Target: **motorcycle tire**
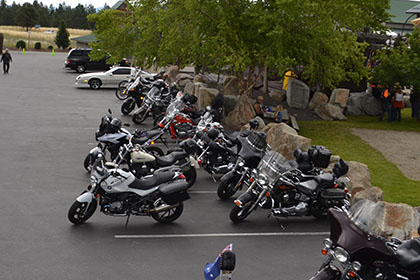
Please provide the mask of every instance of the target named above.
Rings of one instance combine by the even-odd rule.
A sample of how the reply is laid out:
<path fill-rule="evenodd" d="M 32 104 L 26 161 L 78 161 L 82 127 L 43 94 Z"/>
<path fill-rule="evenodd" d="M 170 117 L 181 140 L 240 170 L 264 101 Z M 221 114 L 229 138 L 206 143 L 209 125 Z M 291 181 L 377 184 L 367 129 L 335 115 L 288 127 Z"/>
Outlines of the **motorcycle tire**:
<path fill-rule="evenodd" d="M 254 202 L 254 200 L 251 200 L 245 203 L 245 204 L 242 208 L 236 205 L 235 204 L 230 213 L 230 218 L 233 223 L 239 223 L 243 221 L 253 210 L 251 208 Z"/>
<path fill-rule="evenodd" d="M 147 152 L 148 152 L 154 156 L 163 156 L 164 154 L 163 150 L 160 148 L 156 146 L 150 146 L 146 148 L 145 148 Z"/>
<path fill-rule="evenodd" d="M 234 194 L 235 194 L 238 189 L 236 187 L 236 189 L 234 188 L 236 184 L 235 180 L 233 180 L 227 184 L 220 182 L 217 190 L 217 194 L 220 199 L 225 200 L 229 198 Z"/>
<path fill-rule="evenodd" d="M 163 120 L 165 116 L 162 114 L 161 114 L 157 117 L 156 117 L 153 123 L 153 126 L 156 127 L 158 123 L 159 123 Z"/>
<path fill-rule="evenodd" d="M 149 113 L 147 110 L 143 110 L 138 113 L 134 114 L 132 119 L 135 124 L 140 124 L 145 121 L 145 120 L 147 117 Z"/>
<path fill-rule="evenodd" d="M 93 200 L 89 206 L 85 215 L 80 215 L 85 211 L 87 204 L 87 202 L 83 203 L 76 201 L 73 203 L 68 212 L 68 218 L 70 222 L 76 225 L 82 224 L 83 223 L 89 219 L 94 213 L 96 209 L 97 205 L 97 201 Z"/>
<path fill-rule="evenodd" d="M 183 203 L 181 202 L 174 206 L 174 207 L 164 211 L 160 212 L 154 212 L 151 214 L 152 218 L 160 223 L 166 224 L 170 223 L 174 221 L 180 217 L 183 211 Z"/>
<path fill-rule="evenodd" d="M 134 110 L 135 106 L 135 101 L 132 99 L 126 99 L 121 106 L 121 112 L 123 115 L 127 115 L 131 113 Z"/>
<path fill-rule="evenodd" d="M 116 89 L 115 94 L 116 95 L 117 99 L 122 100 L 126 100 L 128 98 L 128 94 L 123 92 L 127 89 L 126 88 L 124 84 L 123 86 L 120 86 Z"/>
<path fill-rule="evenodd" d="M 190 169 L 184 172 L 183 173 L 188 184 L 188 188 L 191 188 L 195 182 L 197 177 L 197 175 L 196 170 L 194 166 L 190 166 Z"/>
<path fill-rule="evenodd" d="M 91 172 L 92 163 L 91 160 L 91 156 L 89 153 L 85 158 L 83 164 L 84 167 L 87 172 Z"/>

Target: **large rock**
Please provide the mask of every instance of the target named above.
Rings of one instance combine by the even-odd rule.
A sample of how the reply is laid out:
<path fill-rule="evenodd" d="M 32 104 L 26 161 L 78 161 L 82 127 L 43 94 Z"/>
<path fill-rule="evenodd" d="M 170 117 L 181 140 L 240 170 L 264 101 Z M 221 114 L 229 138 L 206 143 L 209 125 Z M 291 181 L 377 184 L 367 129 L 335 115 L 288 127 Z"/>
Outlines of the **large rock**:
<path fill-rule="evenodd" d="M 186 94 L 194 94 L 194 83 L 192 82 L 188 82 L 185 86 L 183 90 L 183 93 Z"/>
<path fill-rule="evenodd" d="M 197 104 L 199 109 L 202 109 L 208 107 L 206 106 L 211 106 L 211 102 L 216 96 L 219 92 L 219 90 L 211 88 L 200 87 L 198 92 L 197 99 L 198 97 Z"/>
<path fill-rule="evenodd" d="M 228 76 L 227 78 L 226 76 L 223 86 L 223 94 L 226 95 L 233 95 L 235 96 L 239 94 L 239 88 L 238 81 L 237 77 L 233 76 Z"/>
<path fill-rule="evenodd" d="M 169 66 L 165 72 L 168 76 L 166 80 L 168 84 L 172 84 L 172 83 L 176 82 L 176 78 L 179 73 L 179 69 L 178 66 Z"/>
<path fill-rule="evenodd" d="M 268 93 L 272 99 L 278 103 L 280 103 L 284 101 L 286 97 L 286 92 L 284 91 L 276 90 L 272 90 Z"/>
<path fill-rule="evenodd" d="M 338 89 L 334 89 L 331 95 L 329 102 L 330 103 L 334 105 L 338 105 L 342 108 L 346 107 L 347 101 L 351 90 L 342 88 L 336 88 Z"/>
<path fill-rule="evenodd" d="M 226 119 L 226 123 L 230 125 L 233 129 L 238 130 L 240 130 L 242 126 L 248 123 L 250 119 L 254 118 L 255 116 L 255 112 L 253 108 L 253 106 L 249 99 L 247 95 L 241 95 L 238 100 L 234 108 L 228 115 Z"/>
<path fill-rule="evenodd" d="M 203 77 L 202 75 L 195 75 L 193 81 L 195 83 L 204 83 L 206 82 Z"/>
<path fill-rule="evenodd" d="M 383 190 L 377 187 L 372 187 L 358 192 L 352 197 L 352 203 L 356 203 L 357 201 L 365 199 L 370 200 L 374 202 L 383 201 Z"/>
<path fill-rule="evenodd" d="M 348 184 L 348 189 L 352 196 L 353 196 L 358 192 L 371 188 L 371 180 L 370 173 L 369 169 L 367 165 L 359 162 L 351 161 L 346 162 L 349 166 L 349 170 L 347 174 L 346 175 L 350 180 L 350 184 Z"/>
<path fill-rule="evenodd" d="M 380 115 L 381 113 L 382 108 L 381 107 L 381 101 L 377 99 L 370 94 L 364 94 L 361 101 L 361 105 L 364 112 L 368 115 L 373 116 Z"/>
<path fill-rule="evenodd" d="M 327 95 L 321 92 L 315 92 L 315 93 L 309 103 L 308 108 L 309 110 L 313 110 L 319 105 L 327 104 L 329 99 Z"/>
<path fill-rule="evenodd" d="M 181 73 L 176 76 L 176 81 L 177 85 L 181 87 L 183 89 L 186 85 L 188 83 L 193 81 L 193 76 L 183 73 Z"/>
<path fill-rule="evenodd" d="M 350 115 L 354 115 L 358 116 L 361 115 L 365 115 L 364 111 L 362 107 L 363 95 L 364 97 L 365 93 L 351 93 L 347 101 L 347 114 Z"/>
<path fill-rule="evenodd" d="M 270 123 L 261 130 L 266 133 L 267 137 L 267 142 L 271 147 L 274 150 L 280 153 L 288 160 L 294 159 L 294 151 L 299 148 L 303 151 L 307 151 L 311 146 L 311 139 L 298 135 L 296 131 L 291 127 L 284 123 Z"/>
<path fill-rule="evenodd" d="M 261 117 L 257 116 L 255 118 L 258 122 L 259 124 L 257 128 L 257 130 L 262 130 L 265 126 L 266 125 L 264 121 Z M 250 129 L 250 127 L 249 123 L 247 124 L 245 124 L 241 129 L 241 131 L 245 131 Z"/>
<path fill-rule="evenodd" d="M 310 91 L 308 86 L 303 82 L 299 80 L 295 79 L 289 79 L 286 97 L 288 106 L 292 108 L 302 109 L 306 109 L 307 108 L 310 95 Z"/>
<path fill-rule="evenodd" d="M 343 115 L 342 110 L 341 108 L 335 105 L 329 103 L 327 104 L 319 105 L 315 108 L 315 112 L 321 119 L 330 121 L 337 120 L 347 120 L 347 118 Z"/>
<path fill-rule="evenodd" d="M 233 111 L 240 96 L 239 96 L 228 95 L 224 96 L 224 110 L 225 114 L 229 114 L 228 113 Z"/>

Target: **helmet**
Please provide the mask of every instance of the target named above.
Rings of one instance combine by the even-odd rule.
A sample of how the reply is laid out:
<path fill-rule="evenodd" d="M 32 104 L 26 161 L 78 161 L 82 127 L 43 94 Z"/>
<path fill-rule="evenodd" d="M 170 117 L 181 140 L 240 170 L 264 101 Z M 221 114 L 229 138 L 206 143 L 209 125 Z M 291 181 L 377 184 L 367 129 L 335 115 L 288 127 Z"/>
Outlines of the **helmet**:
<path fill-rule="evenodd" d="M 117 131 L 121 128 L 122 124 L 120 119 L 116 118 L 112 119 L 112 120 L 110 124 L 110 129 L 113 131 Z"/>
<path fill-rule="evenodd" d="M 214 139 L 216 139 L 218 137 L 219 133 L 220 133 L 218 129 L 214 128 L 211 128 L 208 132 L 208 134 L 207 132 L 209 138 Z"/>
<path fill-rule="evenodd" d="M 253 119 L 252 119 L 249 121 L 250 129 L 257 129 L 259 125 L 259 121 L 255 118 Z"/>

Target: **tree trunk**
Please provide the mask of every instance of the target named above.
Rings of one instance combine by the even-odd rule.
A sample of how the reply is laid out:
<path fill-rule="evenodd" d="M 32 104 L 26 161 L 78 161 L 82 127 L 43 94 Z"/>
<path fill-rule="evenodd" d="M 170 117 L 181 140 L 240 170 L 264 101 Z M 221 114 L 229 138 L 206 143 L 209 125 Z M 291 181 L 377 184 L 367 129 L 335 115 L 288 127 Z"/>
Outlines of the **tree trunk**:
<path fill-rule="evenodd" d="M 3 42 L 4 36 L 3 38 L 3 33 L 0 33 L 0 54 L 2 54 L 3 48 Z"/>

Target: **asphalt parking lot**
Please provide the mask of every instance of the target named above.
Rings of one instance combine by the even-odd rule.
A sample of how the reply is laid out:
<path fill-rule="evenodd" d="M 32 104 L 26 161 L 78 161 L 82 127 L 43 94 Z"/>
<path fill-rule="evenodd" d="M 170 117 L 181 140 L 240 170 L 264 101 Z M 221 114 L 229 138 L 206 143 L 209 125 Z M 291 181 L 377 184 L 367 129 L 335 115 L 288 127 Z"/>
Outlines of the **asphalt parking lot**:
<path fill-rule="evenodd" d="M 0 74 L 0 171 L 1 201 L 0 205 L 1 243 L 0 279 L 41 279 L 204 279 L 203 270 L 206 262 L 211 262 L 226 245 L 232 242 L 237 256 L 237 265 L 232 279 L 280 279 L 284 280 L 309 279 L 322 262 L 321 248 L 323 239 L 328 236 L 329 227 L 327 221 L 319 221 L 312 217 L 283 219 L 279 221 L 267 217 L 267 210 L 259 209 L 240 225 L 231 224 L 228 215 L 233 205 L 232 201 L 220 201 L 216 194 L 217 185 L 206 172 L 199 171 L 197 181 L 191 190 L 191 200 L 185 202 L 184 214 L 174 223 L 169 225 L 159 224 L 149 217 L 131 217 L 128 229 L 124 230 L 125 219 L 106 216 L 98 211 L 85 225 L 73 226 L 67 219 L 68 208 L 89 183 L 89 176 L 82 167 L 82 160 L 95 143 L 94 134 L 101 117 L 109 108 L 125 122 L 131 124 L 130 130 L 151 127 L 150 121 L 141 126 L 133 126 L 130 117 L 119 116 L 121 101 L 117 100 L 113 90 L 75 89 L 74 82 L 77 73 L 63 68 L 65 53 L 56 54 L 27 52 L 25 56 L 12 51 L 13 61 L 9 75 Z"/>

